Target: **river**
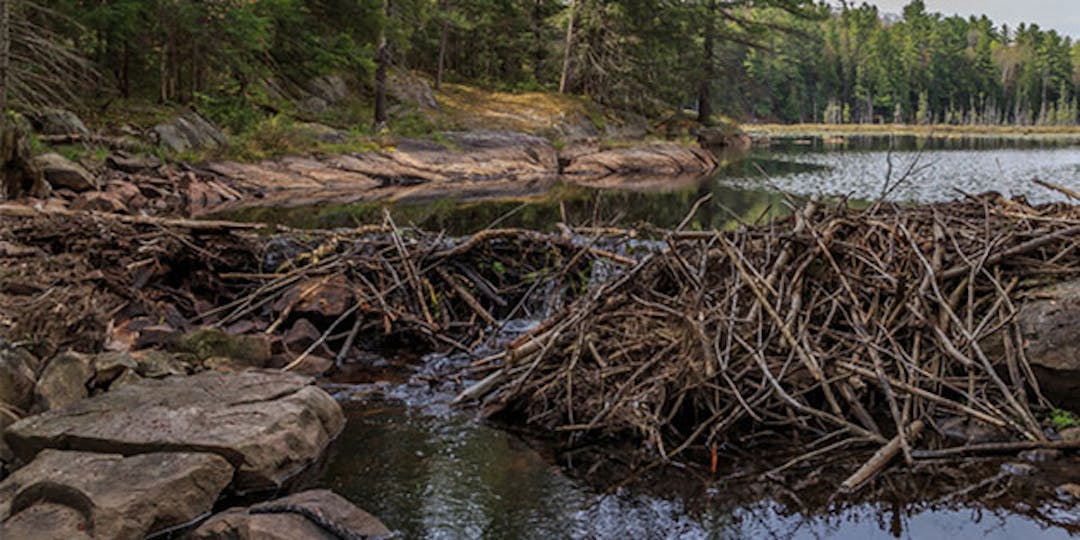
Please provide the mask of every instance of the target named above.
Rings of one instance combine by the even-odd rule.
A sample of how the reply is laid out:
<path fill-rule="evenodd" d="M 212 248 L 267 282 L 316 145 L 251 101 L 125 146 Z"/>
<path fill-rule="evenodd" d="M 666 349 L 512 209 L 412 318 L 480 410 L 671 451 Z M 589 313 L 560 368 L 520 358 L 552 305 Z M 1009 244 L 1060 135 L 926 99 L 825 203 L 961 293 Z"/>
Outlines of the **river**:
<path fill-rule="evenodd" d="M 1075 503 L 1031 503 L 996 460 L 987 463 L 980 474 L 991 482 L 974 497 L 958 496 L 932 476 L 933 488 L 917 496 L 887 497 L 847 504 L 805 502 L 785 484 L 740 474 L 739 459 L 723 465 L 719 481 L 669 468 L 624 483 L 612 477 L 603 486 L 589 480 L 588 467 L 555 454 L 548 445 L 476 419 L 476 412 L 448 405 L 460 385 L 443 380 L 454 360 L 436 354 L 419 359 L 380 358 L 361 375 L 340 376 L 327 386 L 343 404 L 350 422 L 321 481 L 381 518 L 404 538 L 915 538 L 1066 538 L 1080 530 Z M 726 159 L 714 176 L 666 185 L 662 179 L 617 179 L 601 187 L 562 184 L 544 192 L 499 200 L 406 201 L 391 208 L 397 222 L 461 235 L 495 225 L 550 229 L 560 222 L 625 227 L 671 227 L 682 222 L 696 201 L 711 194 L 686 224 L 692 228 L 729 227 L 787 213 L 788 197 L 848 198 L 860 205 L 883 197 L 896 202 L 937 202 L 991 190 L 1039 202 L 1062 201 L 1066 196 L 1031 182 L 1036 177 L 1080 192 L 1080 147 L 1073 141 L 975 139 L 857 138 L 842 139 L 787 139 Z M 379 204 L 334 206 L 275 213 L 276 221 L 296 226 L 344 226 L 380 220 Z M 1050 481 L 1076 475 L 1076 458 L 1067 459 L 1036 474 Z"/>

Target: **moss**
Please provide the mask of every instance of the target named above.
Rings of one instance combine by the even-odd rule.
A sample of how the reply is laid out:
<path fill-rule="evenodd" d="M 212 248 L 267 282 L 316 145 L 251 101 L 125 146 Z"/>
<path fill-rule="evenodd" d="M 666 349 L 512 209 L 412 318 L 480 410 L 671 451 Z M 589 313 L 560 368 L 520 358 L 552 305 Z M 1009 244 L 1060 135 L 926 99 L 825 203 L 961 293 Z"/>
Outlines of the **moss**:
<path fill-rule="evenodd" d="M 1065 429 L 1073 427 L 1080 427 L 1080 419 L 1070 411 L 1061 409 L 1053 409 L 1049 419 L 1052 426 L 1059 431 Z"/>

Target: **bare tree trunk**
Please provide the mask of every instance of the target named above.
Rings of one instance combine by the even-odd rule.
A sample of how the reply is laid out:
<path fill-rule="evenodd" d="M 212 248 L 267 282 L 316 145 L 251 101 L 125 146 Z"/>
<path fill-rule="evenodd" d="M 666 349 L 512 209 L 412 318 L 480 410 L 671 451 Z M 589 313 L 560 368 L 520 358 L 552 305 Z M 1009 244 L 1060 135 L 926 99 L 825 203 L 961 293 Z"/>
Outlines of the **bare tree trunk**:
<path fill-rule="evenodd" d="M 445 66 L 445 59 L 447 51 L 449 28 L 449 4 L 448 0 L 442 0 L 440 12 L 442 17 L 440 31 L 440 38 L 438 56 L 438 61 L 435 85 L 435 90 L 441 90 Z"/>
<path fill-rule="evenodd" d="M 569 79 L 574 29 L 577 9 L 579 0 L 571 0 L 570 9 L 570 14 L 566 32 L 564 57 L 559 87 L 559 93 L 566 94 Z"/>
<path fill-rule="evenodd" d="M 375 81 L 374 128 L 379 130 L 385 127 L 387 123 L 386 84 L 387 74 L 387 65 L 389 61 L 388 44 L 385 26 L 389 18 L 388 0 L 383 0 L 383 6 L 384 18 L 383 25 L 380 29 L 378 39 L 378 46 L 376 56 L 377 67 Z"/>
<path fill-rule="evenodd" d="M 711 85 L 714 78 L 714 62 L 715 14 L 716 5 L 714 0 L 709 3 L 705 24 L 702 73 L 699 85 L 698 100 L 698 121 L 704 125 L 710 125 L 712 121 Z"/>
<path fill-rule="evenodd" d="M 7 91 L 9 79 L 10 63 L 10 4 L 11 0 L 0 0 L 0 131 L 7 129 L 7 118 L 6 114 L 7 102 Z"/>

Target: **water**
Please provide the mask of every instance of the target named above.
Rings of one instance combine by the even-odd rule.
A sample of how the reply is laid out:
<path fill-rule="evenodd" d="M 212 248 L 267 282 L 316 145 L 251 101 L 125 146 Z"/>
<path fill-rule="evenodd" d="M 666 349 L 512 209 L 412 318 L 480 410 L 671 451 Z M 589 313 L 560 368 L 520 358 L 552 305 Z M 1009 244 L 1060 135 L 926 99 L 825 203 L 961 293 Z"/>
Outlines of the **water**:
<path fill-rule="evenodd" d="M 1080 192 L 1080 143 L 1075 139 L 930 139 L 907 136 L 883 137 L 875 136 L 838 139 L 804 138 L 777 139 L 773 145 L 742 154 L 722 154 L 722 165 L 711 177 L 674 179 L 608 178 L 598 186 L 559 184 L 525 188 L 520 193 L 495 199 L 450 198 L 400 201 L 391 208 L 396 222 L 461 235 L 494 225 L 549 230 L 559 223 L 633 227 L 652 225 L 669 229 L 681 223 L 696 201 L 708 194 L 712 198 L 695 212 L 687 226 L 692 229 L 727 228 L 740 223 L 752 223 L 787 214 L 790 206 L 786 194 L 797 198 L 819 196 L 867 201 L 877 200 L 887 190 L 887 200 L 902 202 L 939 202 L 993 190 L 1009 196 L 1024 196 L 1033 202 L 1066 201 L 1064 195 L 1031 182 L 1035 177 Z M 334 228 L 381 222 L 383 215 L 381 202 L 352 205 L 326 205 L 289 209 L 265 208 L 244 210 L 227 217 L 272 222 L 298 227 Z"/>
<path fill-rule="evenodd" d="M 1051 503 L 1027 504 L 1022 496 L 993 507 L 980 503 L 932 503 L 920 500 L 878 501 L 839 508 L 802 511 L 794 504 L 775 501 L 766 484 L 756 486 L 717 484 L 665 472 L 631 486 L 606 493 L 578 479 L 573 469 L 557 465 L 555 455 L 542 444 L 528 443 L 512 433 L 476 420 L 473 414 L 447 405 L 457 387 L 423 368 L 403 382 L 393 374 L 374 384 L 331 386 L 345 408 L 349 422 L 329 464 L 323 483 L 379 517 L 402 538 L 455 539 L 459 538 L 530 539 L 720 538 L 843 539 L 899 538 L 1002 539 L 1064 539 L 1080 530 L 1080 518 L 1074 506 Z M 1043 474 L 1058 479 L 1077 476 L 1075 460 Z"/>
<path fill-rule="evenodd" d="M 431 357 L 330 386 L 345 407 L 349 421 L 322 482 L 381 518 L 403 538 L 791 538 L 949 538 L 955 540 L 982 538 L 1067 538 L 1080 532 L 1080 515 L 1075 504 L 1028 497 L 1025 486 L 1080 481 L 1080 460 L 1074 457 L 1040 467 L 1039 478 L 993 485 L 986 496 L 936 502 L 949 479 L 932 477 L 916 495 L 837 506 L 809 500 L 807 493 L 786 497 L 789 482 L 716 483 L 667 470 L 611 491 L 582 479 L 590 476 L 545 445 L 476 420 L 474 411 L 453 409 L 448 403 L 460 387 L 443 376 L 455 362 L 444 357 Z M 691 228 L 727 227 L 786 214 L 788 196 L 848 197 L 863 202 L 879 198 L 892 160 L 892 179 L 907 177 L 887 197 L 898 202 L 934 202 L 991 190 L 1037 202 L 1064 200 L 1064 196 L 1030 182 L 1035 176 L 1080 192 L 1080 147 L 1073 142 L 894 138 L 875 137 L 838 140 L 790 139 L 738 156 L 727 156 L 724 166 L 712 177 L 674 183 L 620 179 L 600 187 L 562 185 L 501 200 L 406 201 L 391 208 L 397 222 L 463 235 L 495 224 L 549 230 L 558 223 L 671 227 L 681 222 L 698 199 L 713 195 L 688 222 Z M 380 221 L 380 204 L 250 212 L 246 217 L 302 226 L 333 227 Z M 999 463 L 990 463 L 988 477 L 998 470 Z"/>

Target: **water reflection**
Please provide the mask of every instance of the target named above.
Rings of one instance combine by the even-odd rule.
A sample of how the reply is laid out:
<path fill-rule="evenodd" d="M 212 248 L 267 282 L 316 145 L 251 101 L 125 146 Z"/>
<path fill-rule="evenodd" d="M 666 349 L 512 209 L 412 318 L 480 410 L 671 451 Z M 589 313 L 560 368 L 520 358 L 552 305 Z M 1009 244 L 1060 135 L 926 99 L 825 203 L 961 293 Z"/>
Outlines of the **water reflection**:
<path fill-rule="evenodd" d="M 1034 202 L 1061 201 L 1066 196 L 1030 182 L 1037 177 L 1080 192 L 1080 148 L 1074 141 L 1037 139 L 886 137 L 869 137 L 778 139 L 771 146 L 740 154 L 723 154 L 721 167 L 709 178 L 611 177 L 586 184 L 563 183 L 535 185 L 511 196 L 476 199 L 469 195 L 396 202 L 389 206 L 396 222 L 462 236 L 493 225 L 551 231 L 558 222 L 576 225 L 671 228 L 681 223 L 696 201 L 708 193 L 713 197 L 694 214 L 687 227 L 694 229 L 727 228 L 742 222 L 754 222 L 783 215 L 788 211 L 782 191 L 798 197 L 818 196 L 876 201 L 889 181 L 905 180 L 888 194 L 890 200 L 905 202 L 930 202 L 952 200 L 966 193 L 998 192 L 1012 196 L 1024 195 Z M 344 205 L 333 204 L 296 208 L 250 208 L 226 216 L 233 219 L 261 221 L 303 228 L 337 228 L 382 222 L 384 202 Z"/>
<path fill-rule="evenodd" d="M 754 500 L 715 488 L 689 505 L 676 491 L 666 495 L 626 488 L 609 495 L 598 493 L 563 472 L 515 436 L 480 423 L 465 414 L 448 409 L 422 387 L 408 391 L 425 394 L 426 398 L 404 397 L 400 388 L 386 390 L 387 400 L 345 403 L 349 422 L 325 479 L 325 484 L 375 514 L 405 538 L 608 539 L 645 538 L 779 538 L 784 539 L 951 538 L 955 540 L 983 538 L 1069 538 L 1069 531 L 1010 511 L 993 511 L 977 507 L 909 504 L 866 504 L 823 515 L 804 515 L 767 498 Z M 1077 516 L 1058 516 L 1060 522 L 1080 526 Z"/>

